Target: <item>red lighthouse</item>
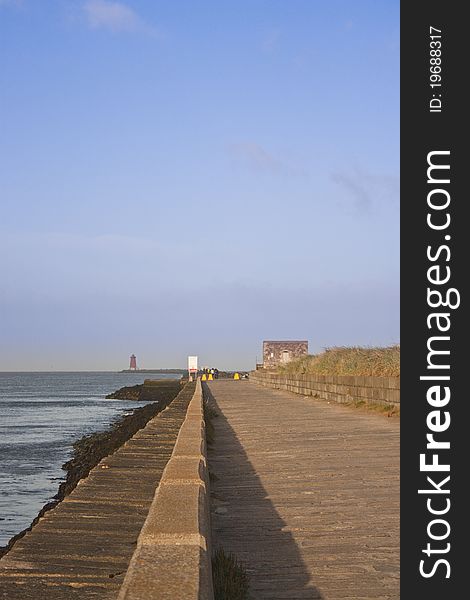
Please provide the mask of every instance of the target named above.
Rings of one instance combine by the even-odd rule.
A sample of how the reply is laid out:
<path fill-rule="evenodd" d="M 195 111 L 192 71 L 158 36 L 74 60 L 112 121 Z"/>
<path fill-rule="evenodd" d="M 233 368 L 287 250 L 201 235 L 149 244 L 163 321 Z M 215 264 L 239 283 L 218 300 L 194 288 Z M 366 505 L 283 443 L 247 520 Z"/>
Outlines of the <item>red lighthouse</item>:
<path fill-rule="evenodd" d="M 132 370 L 137 370 L 136 356 L 133 353 L 130 357 L 130 364 L 129 369 Z"/>

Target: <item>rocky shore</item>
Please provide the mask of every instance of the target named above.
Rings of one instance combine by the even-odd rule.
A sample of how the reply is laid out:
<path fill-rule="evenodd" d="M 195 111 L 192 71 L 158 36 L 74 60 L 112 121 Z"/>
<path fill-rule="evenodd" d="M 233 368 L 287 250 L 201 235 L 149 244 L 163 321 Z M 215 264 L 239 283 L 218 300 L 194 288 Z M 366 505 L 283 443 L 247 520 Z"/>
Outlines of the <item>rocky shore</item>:
<path fill-rule="evenodd" d="M 181 384 L 178 379 L 170 380 L 147 380 L 141 385 L 130 388 L 122 388 L 106 397 L 134 400 L 143 400 L 149 402 L 145 406 L 134 409 L 132 413 L 121 417 L 110 426 L 107 430 L 83 437 L 73 444 L 73 454 L 71 459 L 65 463 L 62 468 L 66 471 L 66 479 L 60 485 L 58 491 L 53 500 L 45 505 L 40 511 L 29 527 L 12 537 L 7 545 L 0 548 L 0 557 L 7 553 L 16 541 L 25 535 L 39 520 L 46 512 L 52 509 L 67 495 L 73 490 L 81 479 L 87 477 L 92 468 L 96 466 L 102 458 L 113 453 L 127 441 L 151 419 L 168 406 L 181 390 Z M 139 388 L 138 393 L 133 396 L 125 390 Z"/>
<path fill-rule="evenodd" d="M 140 394 L 144 384 L 139 384 L 132 386 L 125 386 L 106 396 L 106 399 L 114 399 L 125 400 L 138 401 L 140 398 Z"/>
<path fill-rule="evenodd" d="M 179 380 L 174 379 L 164 380 L 157 380 L 145 379 L 144 384 L 140 384 L 132 386 L 125 386 L 106 396 L 106 399 L 114 399 L 136 401 L 145 401 L 149 402 L 164 401 L 168 390 L 173 390 L 176 384 L 181 385 L 187 381 L 182 378 Z"/>

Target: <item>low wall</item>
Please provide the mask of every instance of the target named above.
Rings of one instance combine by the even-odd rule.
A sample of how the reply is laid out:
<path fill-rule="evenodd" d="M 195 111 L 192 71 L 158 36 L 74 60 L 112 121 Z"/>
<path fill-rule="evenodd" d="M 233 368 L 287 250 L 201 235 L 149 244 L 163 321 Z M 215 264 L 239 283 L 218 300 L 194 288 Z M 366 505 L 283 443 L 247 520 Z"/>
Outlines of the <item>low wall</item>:
<path fill-rule="evenodd" d="M 209 496 L 209 482 L 206 459 L 205 427 L 201 384 L 198 380 L 194 395 L 188 407 L 186 418 L 181 428 L 171 457 L 165 469 L 139 538 L 117 600 L 213 600 L 211 564 Z"/>
<path fill-rule="evenodd" d="M 363 401 L 370 403 L 400 406 L 400 377 L 333 376 L 315 375 L 282 375 L 260 371 L 252 371 L 249 380 L 267 387 L 285 390 L 304 395 L 309 395 L 323 399 L 342 403 L 354 401 Z"/>

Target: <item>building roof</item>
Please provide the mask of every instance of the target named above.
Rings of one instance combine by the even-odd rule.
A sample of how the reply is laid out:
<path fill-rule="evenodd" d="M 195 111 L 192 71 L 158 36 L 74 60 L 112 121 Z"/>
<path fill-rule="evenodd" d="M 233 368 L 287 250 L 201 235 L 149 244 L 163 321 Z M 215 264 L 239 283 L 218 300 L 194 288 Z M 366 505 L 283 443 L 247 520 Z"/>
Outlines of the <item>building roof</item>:
<path fill-rule="evenodd" d="M 308 343 L 308 340 L 264 340 L 263 343 Z"/>

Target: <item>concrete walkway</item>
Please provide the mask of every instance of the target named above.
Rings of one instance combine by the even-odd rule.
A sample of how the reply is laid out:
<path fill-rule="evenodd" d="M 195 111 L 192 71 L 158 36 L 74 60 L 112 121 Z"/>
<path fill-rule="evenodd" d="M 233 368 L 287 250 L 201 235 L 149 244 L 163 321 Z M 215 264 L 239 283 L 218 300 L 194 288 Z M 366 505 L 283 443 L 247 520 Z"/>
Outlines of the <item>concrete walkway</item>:
<path fill-rule="evenodd" d="M 74 598 L 82 600 L 116 599 L 163 471 L 170 457 L 189 402 L 194 391 L 194 385 L 188 385 L 164 411 L 160 413 L 113 454 L 102 460 L 78 486 L 55 508 L 47 513 L 32 530 L 16 542 L 11 551 L 0 560 L 0 597 L 9 600 L 70 600 Z"/>
<path fill-rule="evenodd" d="M 250 382 L 218 380 L 205 385 L 222 413 L 214 419 L 215 441 L 209 452 L 209 469 L 215 477 L 211 484 L 213 545 L 235 553 L 245 564 L 251 579 L 252 598 L 274 599 L 377 600 L 399 598 L 399 419 L 280 391 L 263 388 Z"/>

